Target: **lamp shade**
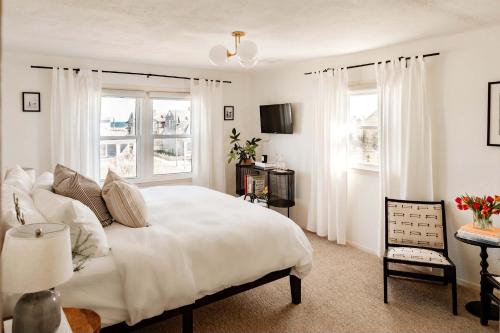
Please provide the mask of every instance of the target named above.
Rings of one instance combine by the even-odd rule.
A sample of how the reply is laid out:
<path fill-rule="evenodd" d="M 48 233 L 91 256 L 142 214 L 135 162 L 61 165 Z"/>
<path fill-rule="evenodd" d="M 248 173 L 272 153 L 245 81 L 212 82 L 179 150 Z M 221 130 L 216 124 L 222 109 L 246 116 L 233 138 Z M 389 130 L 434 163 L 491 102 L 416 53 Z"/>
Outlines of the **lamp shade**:
<path fill-rule="evenodd" d="M 212 64 L 217 66 L 224 65 L 227 61 L 227 49 L 222 45 L 217 45 L 213 47 L 212 48 L 209 53 L 209 59 Z"/>
<path fill-rule="evenodd" d="M 37 223 L 15 227 L 6 232 L 1 259 L 2 283 L 2 291 L 14 293 L 31 293 L 49 289 L 59 285 L 70 279 L 73 274 L 72 253 L 69 228 L 66 224 L 50 223 Z M 41 230 L 41 235 L 37 236 L 38 230 Z"/>

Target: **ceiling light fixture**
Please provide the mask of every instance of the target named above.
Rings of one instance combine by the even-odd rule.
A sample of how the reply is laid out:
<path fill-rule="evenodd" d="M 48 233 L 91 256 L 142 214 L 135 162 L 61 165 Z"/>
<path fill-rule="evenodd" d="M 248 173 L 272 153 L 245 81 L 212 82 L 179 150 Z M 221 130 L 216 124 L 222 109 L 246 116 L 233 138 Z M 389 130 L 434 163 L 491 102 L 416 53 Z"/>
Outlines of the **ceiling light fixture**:
<path fill-rule="evenodd" d="M 227 63 L 229 58 L 237 55 L 240 65 L 246 68 L 250 68 L 256 65 L 258 61 L 257 56 L 258 50 L 257 45 L 253 42 L 249 40 L 240 41 L 241 37 L 245 36 L 245 33 L 241 31 L 233 31 L 232 35 L 235 39 L 235 48 L 234 52 L 230 52 L 225 46 L 219 44 L 211 48 L 209 55 L 210 62 L 214 65 L 219 66 L 223 65 Z"/>

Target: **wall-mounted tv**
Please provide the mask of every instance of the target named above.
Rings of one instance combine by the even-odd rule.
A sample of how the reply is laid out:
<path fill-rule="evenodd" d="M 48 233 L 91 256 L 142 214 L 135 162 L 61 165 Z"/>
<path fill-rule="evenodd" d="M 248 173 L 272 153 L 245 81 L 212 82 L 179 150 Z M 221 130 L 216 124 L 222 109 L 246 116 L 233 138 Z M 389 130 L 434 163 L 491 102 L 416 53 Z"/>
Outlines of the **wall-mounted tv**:
<path fill-rule="evenodd" d="M 260 105 L 260 111 L 261 133 L 268 133 L 293 134 L 292 108 L 291 103 L 284 104 L 264 105 Z"/>

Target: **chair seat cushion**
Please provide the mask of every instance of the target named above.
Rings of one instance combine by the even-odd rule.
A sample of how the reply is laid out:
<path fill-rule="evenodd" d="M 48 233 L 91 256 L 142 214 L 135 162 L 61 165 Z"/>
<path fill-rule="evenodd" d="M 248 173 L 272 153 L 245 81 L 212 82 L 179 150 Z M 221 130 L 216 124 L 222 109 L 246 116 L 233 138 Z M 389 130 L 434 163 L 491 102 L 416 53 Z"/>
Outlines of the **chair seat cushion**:
<path fill-rule="evenodd" d="M 451 265 L 447 258 L 439 252 L 426 249 L 417 248 L 409 247 L 393 247 L 388 249 L 387 254 L 387 258 L 401 260 L 417 262 L 422 262 L 436 264 L 447 265 Z"/>

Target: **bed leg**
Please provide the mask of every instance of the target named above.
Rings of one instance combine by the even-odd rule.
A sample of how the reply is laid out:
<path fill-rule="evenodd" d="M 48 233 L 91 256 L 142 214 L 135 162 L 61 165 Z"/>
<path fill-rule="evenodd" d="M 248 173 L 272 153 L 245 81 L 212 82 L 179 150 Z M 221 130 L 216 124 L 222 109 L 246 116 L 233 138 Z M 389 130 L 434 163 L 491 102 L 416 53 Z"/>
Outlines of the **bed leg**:
<path fill-rule="evenodd" d="M 185 310 L 182 314 L 182 333 L 192 333 L 193 331 L 193 310 L 191 309 L 187 309 L 189 310 Z"/>
<path fill-rule="evenodd" d="M 301 302 L 301 279 L 293 275 L 289 275 L 290 281 L 290 286 L 292 299 L 292 303 L 295 304 L 300 304 Z"/>

